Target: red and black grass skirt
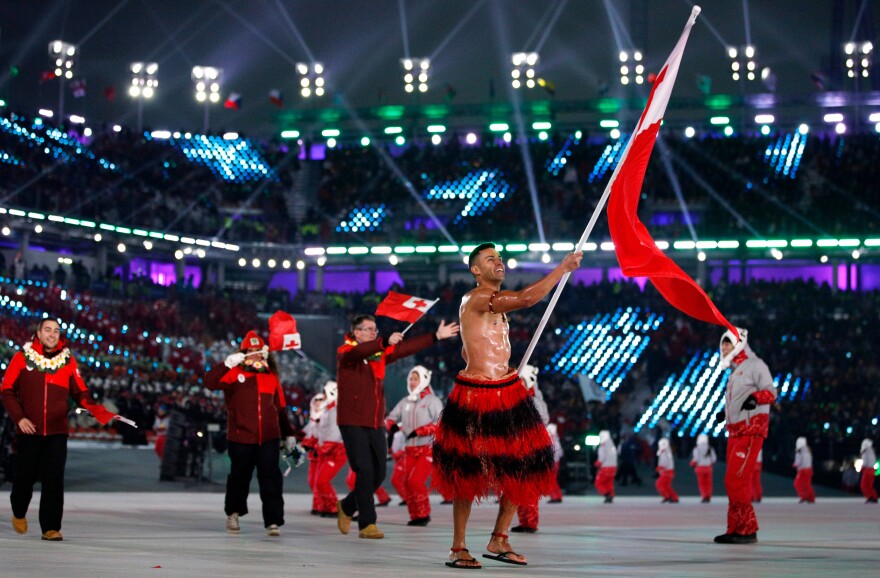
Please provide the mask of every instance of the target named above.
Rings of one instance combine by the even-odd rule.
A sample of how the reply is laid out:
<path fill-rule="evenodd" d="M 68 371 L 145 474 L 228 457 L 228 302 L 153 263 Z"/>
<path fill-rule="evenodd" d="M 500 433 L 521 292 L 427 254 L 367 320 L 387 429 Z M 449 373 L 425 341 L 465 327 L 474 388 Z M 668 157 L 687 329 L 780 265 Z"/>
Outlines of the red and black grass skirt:
<path fill-rule="evenodd" d="M 536 502 L 554 487 L 554 464 L 552 443 L 546 428 L 520 377 L 514 373 L 499 380 L 479 380 L 459 374 L 439 421 L 433 445 L 433 484 L 443 496 L 463 500 L 481 499 L 493 495 L 503 495 L 514 504 L 527 504 Z"/>

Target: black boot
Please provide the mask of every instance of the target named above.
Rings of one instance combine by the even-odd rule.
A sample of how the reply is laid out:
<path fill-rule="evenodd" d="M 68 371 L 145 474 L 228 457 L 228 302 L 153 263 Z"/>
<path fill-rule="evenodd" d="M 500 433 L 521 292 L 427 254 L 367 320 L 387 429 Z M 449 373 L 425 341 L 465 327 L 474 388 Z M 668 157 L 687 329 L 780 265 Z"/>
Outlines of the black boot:
<path fill-rule="evenodd" d="M 423 527 L 428 525 L 431 520 L 430 516 L 425 517 L 413 519 L 407 522 L 407 526 L 416 526 Z"/>
<path fill-rule="evenodd" d="M 757 537 L 756 533 L 748 534 L 746 535 L 734 533 L 727 533 L 715 537 L 713 542 L 723 544 L 752 544 L 757 542 Z"/>

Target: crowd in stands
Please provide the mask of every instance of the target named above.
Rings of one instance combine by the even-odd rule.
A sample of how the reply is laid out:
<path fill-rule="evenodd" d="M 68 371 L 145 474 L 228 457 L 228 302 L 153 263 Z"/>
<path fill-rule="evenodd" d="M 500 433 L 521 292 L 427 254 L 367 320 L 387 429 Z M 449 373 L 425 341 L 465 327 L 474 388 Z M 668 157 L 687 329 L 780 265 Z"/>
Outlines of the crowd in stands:
<path fill-rule="evenodd" d="M 0 310 L 0 328 L 5 338 L 0 345 L 0 358 L 7 360 L 32 334 L 33 314 L 47 313 L 65 320 L 67 335 L 83 331 L 70 342 L 80 360 L 85 380 L 98 398 L 115 406 L 149 430 L 158 406 L 177 407 L 195 418 L 223 422 L 221 402 L 201 388 L 200 379 L 205 367 L 222 362 L 247 329 L 265 324 L 256 317 L 267 296 L 238 291 L 234 295 L 204 288 L 192 294 L 174 287 L 111 297 L 97 297 L 86 291 L 68 294 L 59 285 L 24 286 L 12 283 L 0 286 L 0 295 L 21 303 L 22 310 L 6 307 Z M 773 374 L 789 374 L 811 380 L 807 394 L 780 402 L 771 414 L 771 435 L 765 447 L 765 468 L 787 473 L 795 438 L 807 436 L 818 462 L 839 464 L 856 453 L 861 439 L 877 435 L 880 414 L 879 361 L 870 338 L 880 322 L 880 292 L 847 292 L 805 281 L 714 286 L 709 294 L 732 322 L 750 329 L 750 346 L 767 362 Z M 585 401 L 574 379 L 551 371 L 542 371 L 538 381 L 564 441 L 578 440 L 582 434 L 608 428 L 618 440 L 631 434 L 636 420 L 671 373 L 680 372 L 695 352 L 716 347 L 722 329 L 693 320 L 673 310 L 649 284 L 643 292 L 635 283 L 605 283 L 570 286 L 564 291 L 548 326 L 625 306 L 638 306 L 662 314 L 666 319 L 651 337 L 651 344 L 607 403 Z M 281 306 L 294 315 L 306 312 L 346 319 L 354 312 L 373 311 L 383 295 L 372 293 L 301 293 Z M 296 355 L 281 355 L 282 381 L 297 422 L 302 423 L 308 398 L 330 377 L 327 371 Z M 418 361 L 434 370 L 433 385 L 440 396 L 448 393 L 455 373 L 463 366 L 459 343 L 442 342 L 419 357 Z M 456 317 L 459 298 L 471 287 L 458 284 L 435 287 L 406 287 L 410 291 L 440 297 L 423 327 Z M 512 364 L 520 360 L 544 309 L 539 308 L 511 313 Z M 546 331 L 531 360 L 542 368 L 563 343 L 553 331 Z M 380 330 L 399 330 L 392 321 L 379 318 Z M 666 432 L 645 432 L 642 437 L 649 441 Z M 82 428 L 89 421 L 80 415 L 73 426 Z M 684 452 L 690 440 L 676 440 Z M 154 291 L 165 290 L 164 298 L 156 299 Z M 273 308 L 281 296 L 273 296 Z"/>
<path fill-rule="evenodd" d="M 401 174 L 419 191 L 487 167 L 500 172 L 516 191 L 479 219 L 452 224 L 461 203 L 441 200 L 431 206 L 461 244 L 480 238 L 490 229 L 495 239 L 535 239 L 532 202 L 521 147 L 486 138 L 477 146 L 462 145 L 456 135 L 440 146 L 413 145 L 392 151 L 393 167 L 370 146 L 327 149 L 311 204 L 301 223 L 289 217 L 285 199 L 304 164 L 293 158 L 297 152 L 278 142 L 253 143 L 277 170 L 277 180 L 240 183 L 222 181 L 207 168 L 188 162 L 177 148 L 128 130 L 100 132 L 89 142 L 54 140 L 59 156 L 4 128 L 0 132 L 0 150 L 19 162 L 0 162 L 0 189 L 5 205 L 157 230 L 212 235 L 225 228 L 225 240 L 295 243 L 431 243 L 441 238 L 417 205 Z M 201 389 L 200 378 L 206 366 L 222 361 L 246 330 L 263 325 L 257 315 L 282 308 L 293 314 L 322 314 L 345 320 L 353 313 L 374 311 L 382 294 L 302 292 L 290 299 L 285 291 L 230 292 L 203 285 L 162 287 L 145 278 L 93 277 L 75 263 L 71 270 L 30 267 L 16 260 L 0 264 L 14 278 L 38 284 L 0 283 L 0 296 L 9 299 L 0 310 L 0 362 L 6 361 L 32 334 L 35 317 L 44 313 L 63 319 L 87 382 L 97 396 L 148 429 L 159 405 L 178 407 L 192 415 L 222 421 L 222 404 Z M 674 188 L 659 158 L 669 155 L 699 235 L 717 239 L 759 235 L 876 235 L 880 230 L 880 197 L 871 185 L 879 178 L 880 137 L 876 134 L 810 135 L 793 179 L 774 170 L 764 158 L 780 136 L 686 137 L 669 133 L 647 170 L 641 216 L 658 238 L 688 237 Z M 879 360 L 871 339 L 880 321 L 880 293 L 836 291 L 810 281 L 713 286 L 710 295 L 731 321 L 751 329 L 750 344 L 775 373 L 790 373 L 811 380 L 807 396 L 783 403 L 772 413 L 771 436 L 765 449 L 764 468 L 788 471 L 795 437 L 807 436 L 819 464 L 853 455 L 862 437 L 877 437 L 880 412 Z M 543 371 L 539 382 L 563 437 L 608 428 L 619 440 L 631 433 L 636 414 L 669 374 L 680 371 L 697 350 L 717 346 L 720 329 L 691 320 L 671 309 L 649 285 L 643 292 L 634 283 L 606 283 L 566 288 L 549 325 L 631 304 L 662 313 L 667 320 L 651 338 L 650 346 L 608 403 L 585 402 L 576 383 L 557 373 Z M 556 238 L 575 240 L 609 177 L 591 179 L 596 163 L 613 141 L 588 134 L 576 142 L 565 135 L 552 135 L 549 140 L 530 143 L 529 150 L 545 227 Z M 329 376 L 327 371 L 297 356 L 282 356 L 283 385 L 300 421 L 308 398 Z M 383 231 L 350 235 L 334 229 L 354 206 L 378 202 L 389 204 L 391 215 Z M 445 394 L 462 363 L 459 344 L 442 342 L 419 359 L 434 371 L 435 390 Z M 406 287 L 407 293 L 439 296 L 432 318 L 456 319 L 459 299 L 470 286 L 449 284 L 430 287 Z M 512 313 L 513 362 L 520 359 L 544 308 Z M 536 365 L 546 364 L 561 342 L 548 331 L 532 357 Z M 566 142 L 570 150 L 564 166 L 554 176 L 545 167 Z M 601 221 L 594 237 L 607 236 Z M 75 427 L 88 427 L 84 416 Z"/>
<path fill-rule="evenodd" d="M 595 168 L 617 142 L 603 133 L 574 138 L 569 133 L 554 133 L 545 141 L 534 139 L 527 146 L 532 170 L 527 172 L 523 147 L 486 134 L 476 145 L 462 144 L 462 135 L 453 133 L 439 147 L 417 141 L 385 151 L 353 145 L 326 149 L 324 159 L 299 160 L 297 144 L 270 140 L 249 142 L 276 171 L 275 177 L 249 181 L 224 181 L 205 166 L 188 161 L 179 148 L 128 129 L 99 131 L 86 141 L 73 135 L 52 141 L 46 124 L 31 129 L 61 151 L 60 156 L 3 126 L 0 132 L 0 150 L 19 162 L 0 162 L 0 189 L 7 205 L 152 230 L 214 236 L 230 241 L 338 244 L 440 242 L 444 238 L 414 198 L 437 185 L 458 180 L 479 169 L 491 169 L 512 186 L 512 191 L 487 213 L 455 222 L 466 200 L 435 200 L 427 202 L 444 227 L 461 243 L 477 239 L 488 226 L 498 239 L 537 239 L 533 205 L 528 178 L 531 171 L 545 227 L 556 239 L 576 239 L 603 191 L 614 165 L 609 162 L 602 172 Z M 849 135 L 808 134 L 797 137 L 806 142 L 801 156 L 789 130 L 777 134 L 685 137 L 677 131 L 667 131 L 647 168 L 640 213 L 656 236 L 670 239 L 689 238 L 691 224 L 699 238 L 797 236 L 872 235 L 880 231 L 880 199 L 874 188 L 863 184 L 877 182 L 880 139 L 875 132 Z M 377 203 L 387 204 L 389 216 L 375 232 L 344 232 L 336 229 L 354 208 Z M 309 163 L 320 177 L 294 192 L 299 173 Z M 302 214 L 290 214 L 291 198 L 298 195 L 305 204 Z M 688 207 L 688 219 L 683 215 L 675 187 Z M 604 220 L 599 221 L 596 236 L 607 237 Z M 665 161 L 675 170 L 676 182 L 669 178 Z M 565 162 L 549 172 L 550 162 L 564 158 Z M 19 125 L 30 126 L 23 117 L 12 115 Z"/>

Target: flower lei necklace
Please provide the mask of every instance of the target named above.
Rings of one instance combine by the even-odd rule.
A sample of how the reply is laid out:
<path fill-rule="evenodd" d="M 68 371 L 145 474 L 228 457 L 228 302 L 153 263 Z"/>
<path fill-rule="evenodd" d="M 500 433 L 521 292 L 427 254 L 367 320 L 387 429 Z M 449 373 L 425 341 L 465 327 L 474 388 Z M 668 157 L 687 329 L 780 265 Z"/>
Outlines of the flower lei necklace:
<path fill-rule="evenodd" d="M 30 343 L 26 343 L 23 347 L 24 356 L 34 367 L 40 371 L 54 373 L 65 365 L 68 361 L 70 356 L 70 352 L 69 348 L 64 348 L 59 354 L 52 358 L 48 358 L 34 350 Z"/>
<path fill-rule="evenodd" d="M 261 359 L 257 360 L 253 360 L 246 358 L 243 363 L 249 370 L 259 373 L 267 372 L 269 371 L 268 362 L 269 361 Z"/>

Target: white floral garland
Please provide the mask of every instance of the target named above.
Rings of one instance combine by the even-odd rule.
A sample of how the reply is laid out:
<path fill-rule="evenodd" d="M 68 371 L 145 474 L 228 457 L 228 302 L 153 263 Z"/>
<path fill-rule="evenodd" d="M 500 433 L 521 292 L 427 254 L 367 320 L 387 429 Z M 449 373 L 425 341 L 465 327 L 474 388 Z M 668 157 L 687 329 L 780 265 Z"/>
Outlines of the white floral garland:
<path fill-rule="evenodd" d="M 70 352 L 69 348 L 64 348 L 56 357 L 48 358 L 35 351 L 30 343 L 26 343 L 23 347 L 24 355 L 29 362 L 41 371 L 55 372 L 64 366 L 68 361 L 70 356 Z"/>

